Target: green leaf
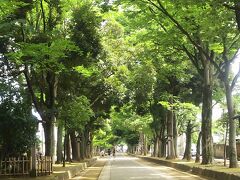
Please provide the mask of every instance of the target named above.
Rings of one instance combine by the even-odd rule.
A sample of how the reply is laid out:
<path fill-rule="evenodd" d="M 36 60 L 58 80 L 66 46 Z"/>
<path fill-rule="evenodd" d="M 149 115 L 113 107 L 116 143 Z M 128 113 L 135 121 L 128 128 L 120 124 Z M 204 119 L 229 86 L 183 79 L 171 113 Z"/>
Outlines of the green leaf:
<path fill-rule="evenodd" d="M 221 54 L 222 53 L 224 49 L 222 45 L 219 43 L 214 43 L 210 45 L 210 49 L 219 54 Z"/>
<path fill-rule="evenodd" d="M 85 67 L 81 65 L 81 66 L 74 67 L 74 70 L 77 71 L 77 72 L 82 74 L 83 76 L 88 77 L 93 76 L 91 75 L 95 72 L 93 70 L 89 68 L 85 68 Z"/>

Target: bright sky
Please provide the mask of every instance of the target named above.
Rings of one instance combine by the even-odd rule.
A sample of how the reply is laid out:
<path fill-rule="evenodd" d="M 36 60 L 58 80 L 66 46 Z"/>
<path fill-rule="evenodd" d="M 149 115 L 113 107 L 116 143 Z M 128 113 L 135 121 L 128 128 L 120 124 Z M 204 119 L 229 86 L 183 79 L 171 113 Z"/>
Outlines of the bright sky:
<path fill-rule="evenodd" d="M 240 49 L 239 49 L 236 57 L 232 65 L 232 71 L 234 72 L 235 76 L 239 70 L 240 64 Z"/>

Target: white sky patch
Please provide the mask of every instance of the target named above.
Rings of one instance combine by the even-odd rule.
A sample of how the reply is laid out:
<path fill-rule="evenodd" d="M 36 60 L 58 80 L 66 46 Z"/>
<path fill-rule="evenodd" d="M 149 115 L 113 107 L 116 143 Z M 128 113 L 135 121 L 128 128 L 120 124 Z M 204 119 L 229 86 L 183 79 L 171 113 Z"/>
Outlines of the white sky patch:
<path fill-rule="evenodd" d="M 240 66 L 240 48 L 237 53 L 236 57 L 232 64 L 232 70 L 235 76 L 239 70 Z"/>
<path fill-rule="evenodd" d="M 32 113 L 38 120 L 42 120 L 38 112 L 34 109 L 32 109 Z"/>

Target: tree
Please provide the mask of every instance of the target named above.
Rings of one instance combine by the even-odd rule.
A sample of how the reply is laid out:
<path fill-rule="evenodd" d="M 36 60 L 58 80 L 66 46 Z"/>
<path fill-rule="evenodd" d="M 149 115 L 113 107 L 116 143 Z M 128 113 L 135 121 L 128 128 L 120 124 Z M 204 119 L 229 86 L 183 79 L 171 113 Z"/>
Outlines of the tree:
<path fill-rule="evenodd" d="M 15 39 L 11 45 L 11 50 L 3 55 L 5 58 L 8 53 L 8 59 L 11 59 L 18 73 L 23 73 L 33 102 L 36 109 L 44 122 L 44 127 L 46 143 L 46 155 L 52 155 L 53 151 L 53 124 L 56 120 L 57 111 L 57 102 L 56 102 L 59 80 L 60 82 L 59 76 L 63 73 L 72 71 L 74 66 L 87 64 L 87 61 L 96 61 L 96 58 L 101 48 L 100 47 L 99 39 L 97 33 L 97 27 L 100 23 L 93 9 L 91 3 L 82 3 L 78 8 L 76 4 L 71 7 L 67 5 L 65 1 L 61 1 L 56 0 L 46 1 L 41 0 L 34 3 L 31 1 L 22 1 L 24 5 L 18 7 L 15 13 L 14 21 L 18 21 L 21 26 L 19 26 L 15 23 L 10 24 L 13 30 L 9 34 L 10 39 Z M 71 13 L 64 12 L 65 8 L 71 11 Z M 73 4 L 77 1 L 71 1 L 70 4 Z"/>
<path fill-rule="evenodd" d="M 71 139 L 73 160 L 77 160 L 78 161 L 80 160 L 80 156 L 79 152 L 84 151 L 84 148 L 80 149 L 79 150 L 78 146 L 75 133 L 76 132 L 80 135 L 82 135 L 84 131 L 85 127 L 90 120 L 91 116 L 93 116 L 93 112 L 90 107 L 89 101 L 85 96 L 81 96 L 79 97 L 73 97 L 71 100 L 70 98 L 66 101 L 61 109 L 59 118 L 61 119 L 61 124 L 64 124 L 65 128 L 65 141 L 67 141 L 68 138 L 69 140 L 69 134 Z M 82 157 L 83 160 L 86 157 Z M 64 143 L 66 146 L 66 142 Z M 82 140 L 83 142 L 83 137 Z"/>
<path fill-rule="evenodd" d="M 150 136 L 151 135 L 151 131 L 149 127 L 149 125 L 152 121 L 152 120 L 151 116 L 147 115 L 143 116 L 138 115 L 135 110 L 131 105 L 125 105 L 119 109 L 118 107 L 113 108 L 112 107 L 111 118 L 112 123 L 111 123 L 113 130 L 113 134 L 117 136 L 122 137 L 129 146 L 131 150 L 129 151 L 135 151 L 133 150 L 139 142 L 140 135 L 143 134 Z M 141 149 L 141 153 L 145 155 L 146 155 L 147 151 L 146 146 L 146 138 L 143 142 Z"/>
<path fill-rule="evenodd" d="M 45 123 L 43 124 L 45 133 L 46 144 L 46 155 L 52 155 L 53 151 L 53 124 L 55 120 L 56 112 L 55 101 L 58 81 L 57 79 L 58 73 L 63 70 L 62 60 L 66 57 L 66 53 L 72 50 L 68 49 L 76 49 L 74 45 L 61 34 L 60 29 L 56 30 L 56 26 L 61 22 L 60 1 L 51 1 L 47 2 L 43 1 L 39 1 L 35 4 L 31 1 L 22 1 L 24 5 L 17 8 L 14 15 L 16 16 L 11 20 L 19 23 L 12 23 L 11 26 L 13 30 L 9 33 L 9 39 L 14 39 L 11 45 L 11 49 L 10 53 L 4 55 L 14 63 L 17 72 L 24 74 L 26 83 L 28 87 L 29 93 L 36 109 Z"/>
<path fill-rule="evenodd" d="M 36 143 L 37 139 L 36 134 L 38 121 L 37 123 L 37 118 L 32 115 L 32 109 L 31 102 L 28 97 L 25 89 L 21 85 L 21 77 L 17 80 L 10 79 L 0 78 L 0 117 L 1 121 L 0 122 L 0 143 L 1 147 L 0 154 L 1 158 L 12 157 L 17 157 L 21 156 L 26 153 L 30 154 L 31 147 Z"/>
<path fill-rule="evenodd" d="M 1 113 L 0 118 L 1 119 L 0 124 L 0 143 L 2 147 L 1 157 L 17 157 L 22 155 L 25 153 L 29 153 L 31 148 L 37 140 L 36 136 L 37 126 L 37 121 L 35 117 L 25 108 L 25 104 L 21 103 L 7 102 L 2 102 L 0 105 L 0 109 Z"/>
<path fill-rule="evenodd" d="M 144 9 L 146 13 L 145 7 L 149 8 L 151 13 L 155 16 L 152 16 L 158 23 L 161 28 L 160 32 L 163 31 L 169 35 L 168 38 L 172 34 L 180 40 L 181 38 L 181 44 L 176 43 L 175 47 L 184 51 L 198 71 L 203 81 L 203 95 L 202 128 L 202 138 L 203 146 L 202 151 L 203 159 L 202 163 L 207 164 L 212 162 L 211 121 L 211 117 L 213 82 L 213 65 L 218 71 L 219 67 L 217 65 L 218 61 L 217 54 L 212 47 L 217 40 L 214 38 L 224 32 L 219 29 L 226 27 L 225 23 L 232 23 L 228 19 L 232 19 L 231 13 L 226 16 L 219 16 L 219 13 L 224 12 L 223 7 L 220 1 L 218 2 L 214 1 L 191 3 L 193 2 L 179 1 L 173 2 L 153 1 L 149 0 L 138 3 L 140 9 Z M 208 14 L 208 18 L 202 20 L 202 15 Z M 209 30 L 209 23 L 213 24 Z M 215 18 L 214 24 L 210 21 Z M 171 22 L 173 26 L 169 25 L 168 21 Z M 179 16 L 173 16 L 176 12 Z M 215 9 L 211 8 L 214 3 Z M 205 8 L 196 8 L 200 6 Z M 233 146 L 233 153 L 235 148 Z M 223 33 L 226 34 L 227 30 Z M 234 25 L 230 26 L 234 28 Z M 216 33 L 216 36 L 212 35 Z M 234 130 L 230 131 L 234 133 Z M 234 127 L 230 129 L 234 129 Z"/>
<path fill-rule="evenodd" d="M 192 142 L 192 133 L 194 132 L 198 125 L 196 120 L 199 109 L 194 105 L 190 103 L 183 103 L 177 102 L 176 105 L 178 124 L 178 129 L 180 129 L 179 132 L 180 134 L 184 132 L 186 135 L 186 143 L 183 159 L 190 160 L 191 160 L 192 156 L 191 152 L 192 146 L 191 148 Z"/>

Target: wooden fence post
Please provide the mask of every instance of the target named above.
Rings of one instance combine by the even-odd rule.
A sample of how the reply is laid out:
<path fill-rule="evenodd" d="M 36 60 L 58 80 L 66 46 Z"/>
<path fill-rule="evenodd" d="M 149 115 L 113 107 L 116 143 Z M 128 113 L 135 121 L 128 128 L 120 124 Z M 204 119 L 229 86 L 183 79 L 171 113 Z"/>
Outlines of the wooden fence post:
<path fill-rule="evenodd" d="M 31 165 L 30 176 L 35 177 L 37 176 L 36 165 L 36 146 L 34 143 L 34 145 L 31 149 Z"/>

